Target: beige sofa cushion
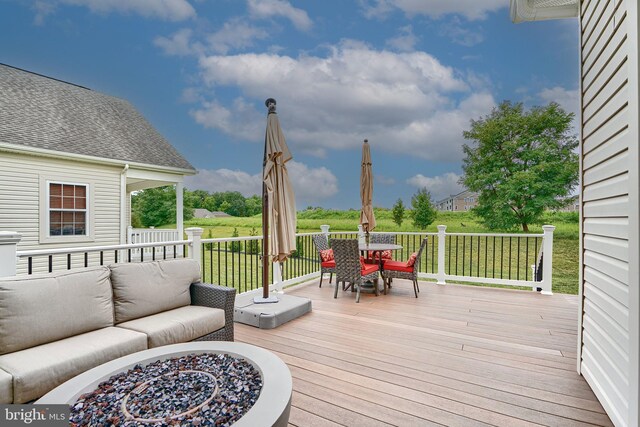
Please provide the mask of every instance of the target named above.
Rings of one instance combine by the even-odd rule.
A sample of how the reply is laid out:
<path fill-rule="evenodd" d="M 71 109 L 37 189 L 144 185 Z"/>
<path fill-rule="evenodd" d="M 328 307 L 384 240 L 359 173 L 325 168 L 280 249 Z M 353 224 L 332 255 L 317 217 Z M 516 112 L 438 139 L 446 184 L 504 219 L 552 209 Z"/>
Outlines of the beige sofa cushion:
<path fill-rule="evenodd" d="M 73 272 L 67 272 L 50 275 L 0 280 L 0 354 L 5 354 L 113 325 L 114 321 L 111 284 L 109 278 L 110 273 L 108 267 L 96 267 Z"/>
<path fill-rule="evenodd" d="M 189 288 L 192 283 L 200 281 L 200 270 L 198 261 L 190 259 L 121 264 L 114 264 L 110 266 L 115 310 L 115 323 L 117 324 L 175 308 L 189 305 L 191 301 Z"/>
<path fill-rule="evenodd" d="M 128 354 L 146 349 L 147 338 L 144 334 L 121 328 L 109 327 L 5 355 L 0 356 L 0 368 L 4 370 L 13 376 L 13 403 L 24 403 L 40 397 L 60 384 L 85 371 L 106 362 Z"/>
<path fill-rule="evenodd" d="M 4 371 L 0 370 L 0 404 L 9 404 L 13 402 L 13 396 L 12 375 L 11 375 Z"/>
<path fill-rule="evenodd" d="M 191 341 L 215 331 L 225 326 L 225 314 L 223 310 L 215 308 L 198 306 L 187 306 L 119 324 L 116 326 L 144 333 L 148 336 L 148 347 L 151 348 L 166 345 Z"/>

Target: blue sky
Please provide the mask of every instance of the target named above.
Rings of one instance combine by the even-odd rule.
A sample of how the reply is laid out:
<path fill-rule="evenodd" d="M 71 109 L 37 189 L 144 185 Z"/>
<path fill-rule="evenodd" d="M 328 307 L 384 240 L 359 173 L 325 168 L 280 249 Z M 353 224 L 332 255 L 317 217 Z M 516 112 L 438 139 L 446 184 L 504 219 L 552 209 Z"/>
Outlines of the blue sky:
<path fill-rule="evenodd" d="M 269 97 L 277 99 L 279 118 L 295 161 L 289 164 L 299 210 L 309 205 L 340 208 L 358 208 L 361 143 L 366 137 L 371 143 L 374 175 L 374 206 L 390 207 L 400 197 L 407 205 L 417 189 L 427 186 L 435 201 L 459 190 L 463 137 L 471 119 L 486 115 L 504 98 L 531 106 L 556 101 L 572 113 L 578 110 L 578 38 L 577 19 L 517 24 L 509 20 L 508 0 L 325 0 L 321 1 L 249 0 L 0 0 L 0 61 L 129 100 L 200 172 L 186 181 L 187 188 L 214 191 L 236 190 L 248 195 L 259 193 L 266 112 L 264 100 Z"/>

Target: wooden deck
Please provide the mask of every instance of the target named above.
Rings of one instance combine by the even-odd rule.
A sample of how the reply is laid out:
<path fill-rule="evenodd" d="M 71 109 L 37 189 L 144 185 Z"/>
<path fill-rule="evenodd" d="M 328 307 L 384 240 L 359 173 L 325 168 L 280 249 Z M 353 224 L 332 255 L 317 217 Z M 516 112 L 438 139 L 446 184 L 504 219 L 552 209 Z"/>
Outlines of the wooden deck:
<path fill-rule="evenodd" d="M 314 426 L 442 425 L 451 426 L 497 425 L 504 426 L 545 425 L 566 426 L 612 424 L 588 385 L 576 372 L 577 296 L 562 295 L 544 296 L 530 292 L 452 285 L 441 286 L 422 281 L 418 300 L 414 297 L 410 282 L 396 280 L 390 295 L 363 295 L 359 304 L 355 304 L 355 293 L 339 291 L 338 299 L 333 299 L 333 288 L 325 283 L 320 290 L 315 282 L 297 287 L 291 294 L 309 297 L 313 302 L 313 312 L 273 330 L 262 330 L 236 323 L 236 340 L 269 349 L 285 361 L 293 376 L 293 393 L 290 426 Z"/>

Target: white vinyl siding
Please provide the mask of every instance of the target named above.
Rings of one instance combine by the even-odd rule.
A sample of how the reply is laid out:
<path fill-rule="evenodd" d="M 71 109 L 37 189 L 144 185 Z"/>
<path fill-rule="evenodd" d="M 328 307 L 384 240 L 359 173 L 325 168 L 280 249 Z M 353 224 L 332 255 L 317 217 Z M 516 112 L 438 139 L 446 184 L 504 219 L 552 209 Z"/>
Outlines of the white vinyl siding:
<path fill-rule="evenodd" d="M 18 250 L 118 244 L 120 240 L 120 167 L 103 165 L 4 152 L 0 152 L 0 230 L 19 232 L 22 236 Z M 41 181 L 44 177 L 50 180 L 91 184 L 92 210 L 90 216 L 93 232 L 91 241 L 87 241 L 86 236 L 80 236 L 85 239 L 74 243 L 63 239 L 60 243 L 50 240 L 45 243 L 41 241 L 40 213 L 47 194 L 41 194 Z M 24 262 L 18 265 L 19 272 L 24 272 L 25 268 Z M 42 267 L 38 266 L 37 271 L 42 271 Z M 65 260 L 58 261 L 66 265 Z"/>
<path fill-rule="evenodd" d="M 630 150 L 631 145 L 638 143 L 637 126 L 633 126 L 633 103 L 637 103 L 637 93 L 633 93 L 628 80 L 639 78 L 631 75 L 630 54 L 637 55 L 637 46 L 628 36 L 629 18 L 627 14 L 630 0 L 584 0 L 581 6 L 581 44 L 582 132 L 581 158 L 582 184 L 582 287 L 583 303 L 580 369 L 616 426 L 635 425 L 630 419 L 630 334 L 638 328 L 630 328 L 630 271 L 629 246 L 633 228 L 629 220 L 638 196 L 630 196 L 638 184 L 630 182 L 630 168 L 638 166 L 637 150 Z"/>

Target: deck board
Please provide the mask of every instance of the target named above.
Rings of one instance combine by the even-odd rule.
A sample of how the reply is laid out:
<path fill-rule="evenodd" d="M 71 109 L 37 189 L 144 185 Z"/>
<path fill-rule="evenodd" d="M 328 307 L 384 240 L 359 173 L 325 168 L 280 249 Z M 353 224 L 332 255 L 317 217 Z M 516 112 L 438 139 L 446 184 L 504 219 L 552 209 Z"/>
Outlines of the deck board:
<path fill-rule="evenodd" d="M 272 330 L 263 330 L 236 323 L 236 340 L 260 346 L 277 354 L 291 369 L 294 386 L 290 426 L 309 426 L 443 425 L 452 426 L 494 425 L 505 426 L 551 425 L 555 426 L 612 425 L 587 383 L 576 372 L 577 296 L 563 295 L 543 296 L 532 292 L 454 285 L 441 286 L 421 281 L 419 299 L 414 297 L 410 282 L 396 280 L 390 294 L 378 296 L 363 294 L 358 305 L 353 293 L 339 291 L 338 298 L 333 299 L 333 287 L 325 282 L 322 288 L 317 288 L 317 281 L 293 288 L 289 293 L 312 298 L 313 312 Z"/>

